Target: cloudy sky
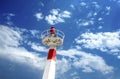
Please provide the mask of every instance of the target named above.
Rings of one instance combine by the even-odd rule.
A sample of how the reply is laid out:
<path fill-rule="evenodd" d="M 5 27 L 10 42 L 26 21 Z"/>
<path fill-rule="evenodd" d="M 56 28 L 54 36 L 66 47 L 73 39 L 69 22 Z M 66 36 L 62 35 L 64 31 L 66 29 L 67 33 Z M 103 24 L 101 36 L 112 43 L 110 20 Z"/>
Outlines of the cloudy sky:
<path fill-rule="evenodd" d="M 0 79 L 41 79 L 43 74 L 44 69 L 47 55 L 48 51 L 48 47 L 44 46 L 41 42 L 41 38 L 40 35 L 44 30 L 49 29 L 53 24 L 57 30 L 58 29 L 64 32 L 65 36 L 64 43 L 61 47 L 57 47 L 57 58 L 56 79 L 120 79 L 120 0 L 0 0 Z"/>

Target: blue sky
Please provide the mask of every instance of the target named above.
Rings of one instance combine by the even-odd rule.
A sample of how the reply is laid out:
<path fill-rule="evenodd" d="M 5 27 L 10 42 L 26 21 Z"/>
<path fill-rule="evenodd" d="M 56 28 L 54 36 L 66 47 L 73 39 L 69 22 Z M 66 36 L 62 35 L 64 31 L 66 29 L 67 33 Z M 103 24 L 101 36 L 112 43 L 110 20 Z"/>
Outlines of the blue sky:
<path fill-rule="evenodd" d="M 0 0 L 0 79 L 41 79 L 43 74 L 44 69 L 48 51 L 48 47 L 44 46 L 41 42 L 40 34 L 45 30 L 49 29 L 53 24 L 56 29 L 63 31 L 65 35 L 64 44 L 57 48 L 57 58 L 56 79 L 120 79 L 120 22 L 120 0 L 63 0 L 26 0 Z"/>

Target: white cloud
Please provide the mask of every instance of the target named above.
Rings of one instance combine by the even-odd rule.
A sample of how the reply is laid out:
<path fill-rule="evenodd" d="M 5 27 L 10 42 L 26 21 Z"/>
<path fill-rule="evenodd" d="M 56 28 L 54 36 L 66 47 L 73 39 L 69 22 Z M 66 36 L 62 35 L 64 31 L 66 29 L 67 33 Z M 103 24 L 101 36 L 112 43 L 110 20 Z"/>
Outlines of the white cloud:
<path fill-rule="evenodd" d="M 95 11 L 93 15 L 95 16 L 99 13 L 96 12 Z"/>
<path fill-rule="evenodd" d="M 69 6 L 73 9 L 75 9 L 75 6 L 72 4 Z"/>
<path fill-rule="evenodd" d="M 98 29 L 102 29 L 103 27 L 104 26 L 99 26 Z"/>
<path fill-rule="evenodd" d="M 104 74 L 106 74 L 112 72 L 113 68 L 113 67 L 107 65 L 104 60 L 100 57 L 95 55 L 89 54 L 87 56 L 87 52 L 85 56 L 85 53 L 81 58 L 81 59 L 75 62 L 74 61 L 74 66 L 78 68 L 82 68 L 82 71 L 85 72 L 94 72 L 94 70 L 97 70 L 103 73 Z"/>
<path fill-rule="evenodd" d="M 15 14 L 11 13 L 10 13 L 6 15 L 8 16 L 6 17 L 9 22 L 11 19 L 11 17 L 15 16 Z"/>
<path fill-rule="evenodd" d="M 120 56 L 118 56 L 118 59 L 120 59 Z"/>
<path fill-rule="evenodd" d="M 42 52 L 47 52 L 48 50 L 48 49 L 44 47 L 39 45 L 40 44 L 34 43 L 29 43 L 30 46 L 31 44 L 31 48 L 37 51 Z"/>
<path fill-rule="evenodd" d="M 81 6 L 85 6 L 88 5 L 84 2 L 81 2 L 80 4 Z"/>
<path fill-rule="evenodd" d="M 64 20 L 60 18 L 58 18 L 54 15 L 48 15 L 48 17 L 47 15 L 45 19 L 48 23 L 49 24 L 54 25 L 55 23 L 64 22 Z M 58 19 L 59 19 L 59 20 L 58 21 Z"/>
<path fill-rule="evenodd" d="M 21 38 L 20 33 L 21 35 L 20 31 L 16 31 L 12 28 L 6 26 L 0 25 L 0 45 L 1 43 L 0 47 L 11 46 L 15 46 L 16 48 L 19 44 L 19 41 L 23 39 Z"/>
<path fill-rule="evenodd" d="M 110 6 L 106 6 L 106 9 L 109 10 L 112 8 Z"/>
<path fill-rule="evenodd" d="M 13 25 L 13 24 L 12 20 L 11 22 L 12 18 L 16 15 L 12 13 L 6 13 L 8 14 L 4 14 L 5 20 L 7 22 L 4 22 L 8 25 Z"/>
<path fill-rule="evenodd" d="M 69 75 L 73 78 L 71 79 L 80 79 L 80 77 L 78 73 L 77 72 L 73 72 Z"/>
<path fill-rule="evenodd" d="M 49 12 L 54 15 L 58 15 L 60 10 L 61 9 L 53 9 Z"/>
<path fill-rule="evenodd" d="M 53 9 L 51 10 L 49 15 L 45 17 L 45 19 L 49 24 L 53 25 L 59 23 L 65 22 L 65 20 L 63 19 L 68 18 L 72 17 L 70 15 L 72 14 L 68 11 L 62 11 L 59 9 Z"/>
<path fill-rule="evenodd" d="M 34 36 L 40 32 L 37 30 L 30 30 L 31 34 Z"/>
<path fill-rule="evenodd" d="M 39 21 L 44 18 L 43 14 L 41 13 L 36 13 L 35 16 L 37 19 L 37 21 Z"/>
<path fill-rule="evenodd" d="M 92 19 L 82 19 L 84 20 L 80 19 L 77 21 L 75 22 L 80 26 L 86 26 L 93 25 L 94 24 L 94 20 Z"/>
<path fill-rule="evenodd" d="M 63 11 L 60 15 L 60 17 L 65 18 L 70 18 L 71 16 L 70 17 L 71 13 L 68 11 Z"/>
<path fill-rule="evenodd" d="M 120 31 L 116 31 L 118 32 L 102 32 L 94 34 L 95 33 L 90 32 L 84 33 L 81 35 L 76 39 L 75 40 L 77 44 L 81 45 L 86 48 L 92 49 L 96 49 L 100 50 L 104 52 L 112 53 L 116 52 L 120 52 Z"/>
<path fill-rule="evenodd" d="M 59 73 L 57 74 L 63 74 L 69 70 L 70 68 L 71 70 L 71 66 L 70 63 L 67 59 L 63 58 L 61 60 L 57 60 L 57 70 Z"/>
<path fill-rule="evenodd" d="M 87 26 L 89 25 L 89 22 L 84 22 L 80 25 Z"/>
<path fill-rule="evenodd" d="M 39 30 L 29 30 L 28 33 L 29 31 L 32 35 L 30 36 L 33 36 L 35 38 L 40 39 L 40 34 L 39 36 L 40 32 Z"/>
<path fill-rule="evenodd" d="M 43 57 L 39 57 L 35 52 L 31 52 L 24 48 L 25 47 L 20 47 L 22 40 L 23 42 L 22 32 L 19 28 L 15 28 L 2 25 L 0 25 L 0 30 L 1 28 L 0 33 L 0 45 L 1 43 L 0 48 L 0 58 L 1 56 L 15 62 L 24 63 L 24 64 L 32 67 L 35 68 L 43 69 L 44 65 L 44 63 L 45 59 Z"/>
<path fill-rule="evenodd" d="M 109 15 L 111 10 L 111 7 L 110 6 L 106 6 L 106 15 Z"/>
<path fill-rule="evenodd" d="M 40 2 L 40 4 L 43 8 L 44 7 L 44 3 Z"/>
<path fill-rule="evenodd" d="M 0 56 L 4 56 L 3 57 L 8 59 L 14 62 L 22 63 L 29 66 L 33 68 L 42 69 L 44 68 L 45 62 L 44 64 L 45 58 L 44 57 L 40 57 L 36 54 L 34 52 L 30 52 L 25 49 L 26 48 L 20 47 L 6 47 L 6 49 L 5 47 L 3 51 L 3 48 L 0 48 Z"/>
<path fill-rule="evenodd" d="M 94 25 L 95 21 L 95 17 L 97 14 L 97 12 L 90 11 L 90 13 L 89 11 L 86 15 L 85 13 L 85 17 L 84 15 L 82 19 L 79 19 L 75 22 L 80 26 L 89 26 Z"/>
<path fill-rule="evenodd" d="M 120 0 L 117 0 L 117 3 L 120 4 Z"/>
<path fill-rule="evenodd" d="M 74 63 L 68 65 L 72 65 L 79 69 L 80 68 L 81 68 L 83 72 L 94 72 L 94 70 L 96 70 L 102 72 L 104 74 L 105 74 L 109 73 L 113 71 L 113 67 L 112 66 L 108 66 L 105 62 L 103 58 L 99 56 L 90 54 L 91 53 L 87 53 L 79 50 L 73 49 L 71 49 L 67 50 L 60 50 L 56 53 L 60 55 L 69 57 L 73 59 Z M 79 58 L 75 57 L 77 56 L 81 57 Z"/>
<path fill-rule="evenodd" d="M 97 3 L 99 2 L 92 2 L 92 5 L 97 9 L 101 8 L 99 7 L 101 6 Z"/>
<path fill-rule="evenodd" d="M 98 17 L 98 21 L 100 21 L 104 19 L 100 17 L 99 19 Z"/>

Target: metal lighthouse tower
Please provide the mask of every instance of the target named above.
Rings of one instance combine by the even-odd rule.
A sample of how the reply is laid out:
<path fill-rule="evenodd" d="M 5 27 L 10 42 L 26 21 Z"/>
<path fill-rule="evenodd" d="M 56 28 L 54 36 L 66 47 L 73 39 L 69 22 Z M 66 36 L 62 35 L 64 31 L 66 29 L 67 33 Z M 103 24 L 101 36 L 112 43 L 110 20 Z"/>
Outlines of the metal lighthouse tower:
<path fill-rule="evenodd" d="M 55 75 L 56 61 L 56 48 L 57 46 L 61 46 L 63 44 L 64 36 L 65 36 L 63 32 L 61 31 L 56 29 L 52 26 L 50 29 L 46 30 L 41 33 L 42 42 L 44 45 L 49 47 L 49 50 L 47 59 L 46 63 L 45 68 L 42 79 L 55 79 Z"/>

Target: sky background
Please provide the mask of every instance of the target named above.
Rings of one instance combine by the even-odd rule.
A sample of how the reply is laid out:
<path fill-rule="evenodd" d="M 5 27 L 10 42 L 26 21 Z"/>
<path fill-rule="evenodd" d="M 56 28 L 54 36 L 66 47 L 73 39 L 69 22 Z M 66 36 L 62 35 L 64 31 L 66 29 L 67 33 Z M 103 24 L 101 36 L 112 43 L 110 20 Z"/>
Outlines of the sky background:
<path fill-rule="evenodd" d="M 64 44 L 57 48 L 57 58 L 56 79 L 120 79 L 120 0 L 0 0 L 0 79 L 42 79 L 43 73 L 48 52 L 48 48 L 42 44 L 40 34 L 45 30 L 49 29 L 53 24 L 56 29 L 63 31 L 65 35 Z"/>

